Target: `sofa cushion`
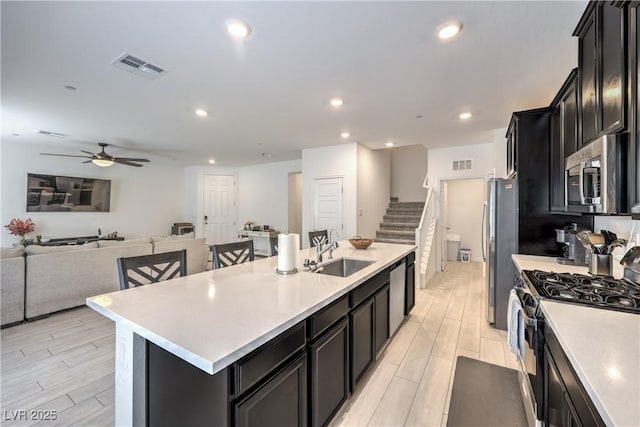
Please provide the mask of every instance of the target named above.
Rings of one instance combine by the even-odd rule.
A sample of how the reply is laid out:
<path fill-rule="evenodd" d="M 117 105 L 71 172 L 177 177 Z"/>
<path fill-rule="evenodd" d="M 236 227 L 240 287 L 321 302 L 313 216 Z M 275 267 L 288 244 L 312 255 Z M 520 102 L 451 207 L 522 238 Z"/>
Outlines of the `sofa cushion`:
<path fill-rule="evenodd" d="M 151 237 L 144 237 L 140 238 L 120 241 L 116 240 L 100 240 L 98 243 L 98 247 L 102 248 L 118 246 L 130 246 L 134 245 L 147 244 L 151 243 Z"/>
<path fill-rule="evenodd" d="M 204 238 L 197 239 L 172 239 L 154 242 L 154 254 L 181 250 L 186 248 L 187 252 L 187 274 L 193 274 L 205 271 L 208 259 L 209 247 L 207 246 Z"/>
<path fill-rule="evenodd" d="M 69 252 L 86 249 L 94 249 L 98 248 L 97 242 L 91 242 L 80 245 L 70 245 L 50 246 L 30 245 L 25 248 L 26 255 L 35 255 L 53 253 L 65 252 Z"/>
<path fill-rule="evenodd" d="M 153 236 L 152 235 L 152 240 L 155 244 L 155 242 L 171 240 L 176 240 L 193 239 L 195 238 L 195 234 L 194 232 L 190 232 L 185 234 L 179 235 L 159 236 L 161 235 Z"/>
<path fill-rule="evenodd" d="M 24 255 L 25 251 L 24 246 L 20 245 L 19 246 L 12 248 L 0 248 L 0 259 L 13 258 L 17 257 L 21 257 Z"/>

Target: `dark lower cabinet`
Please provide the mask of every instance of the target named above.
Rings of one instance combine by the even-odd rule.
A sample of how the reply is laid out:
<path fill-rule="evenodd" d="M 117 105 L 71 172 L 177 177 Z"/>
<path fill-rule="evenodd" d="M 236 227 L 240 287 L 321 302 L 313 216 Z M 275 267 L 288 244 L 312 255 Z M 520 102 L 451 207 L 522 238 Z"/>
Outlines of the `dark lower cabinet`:
<path fill-rule="evenodd" d="M 268 426 L 307 426 L 307 359 L 304 353 L 276 373 L 273 377 L 252 393 L 233 404 L 234 425 L 243 427 Z"/>
<path fill-rule="evenodd" d="M 575 426 L 586 427 L 604 427 L 604 423 L 587 394 L 579 379 L 573 370 L 557 339 L 548 326 L 545 330 L 544 363 L 544 380 L 543 417 L 547 427 L 571 427 Z"/>
<path fill-rule="evenodd" d="M 389 338 L 389 292 L 390 288 L 388 283 L 374 295 L 375 321 L 375 352 L 377 356 Z"/>
<path fill-rule="evenodd" d="M 360 306 L 351 312 L 350 317 L 351 329 L 350 333 L 351 349 L 351 388 L 353 391 L 366 371 L 371 365 L 375 359 L 374 326 L 374 297 L 371 297 Z"/>
<path fill-rule="evenodd" d="M 407 316 L 415 305 L 415 263 L 407 264 L 406 270 L 406 274 L 405 305 L 405 309 L 404 314 Z"/>
<path fill-rule="evenodd" d="M 310 425 L 314 427 L 327 425 L 333 416 L 349 396 L 349 324 L 348 319 L 344 318 L 314 343 L 310 345 L 308 351 L 310 367 L 310 396 L 311 406 L 310 410 L 311 420 Z"/>

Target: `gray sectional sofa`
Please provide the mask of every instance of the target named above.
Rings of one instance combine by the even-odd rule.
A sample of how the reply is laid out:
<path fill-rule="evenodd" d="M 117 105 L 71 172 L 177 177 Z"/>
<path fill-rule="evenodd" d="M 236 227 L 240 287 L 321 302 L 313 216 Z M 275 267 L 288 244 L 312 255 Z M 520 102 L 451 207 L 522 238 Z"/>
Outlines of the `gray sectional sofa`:
<path fill-rule="evenodd" d="M 119 290 L 116 258 L 151 254 L 186 249 L 188 274 L 195 274 L 206 270 L 209 251 L 204 239 L 198 239 L 188 236 L 153 236 L 155 237 L 121 241 L 99 241 L 76 246 L 45 247 L 32 245 L 24 249 L 26 256 L 22 255 L 23 249 L 3 249 L 2 256 L 1 306 L 3 326 L 9 324 L 70 308 L 84 305 L 87 297 Z"/>

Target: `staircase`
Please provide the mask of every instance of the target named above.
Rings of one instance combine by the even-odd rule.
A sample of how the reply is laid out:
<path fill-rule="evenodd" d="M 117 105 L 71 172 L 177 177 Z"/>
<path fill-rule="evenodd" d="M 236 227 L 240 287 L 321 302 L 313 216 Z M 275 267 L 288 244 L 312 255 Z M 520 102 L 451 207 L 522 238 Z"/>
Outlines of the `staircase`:
<path fill-rule="evenodd" d="M 384 215 L 382 224 L 380 222 L 380 230 L 376 232 L 376 241 L 379 242 L 403 244 L 415 244 L 415 230 L 419 225 L 424 206 L 424 202 L 399 202 L 397 198 L 391 198 L 391 199 L 386 215 Z"/>

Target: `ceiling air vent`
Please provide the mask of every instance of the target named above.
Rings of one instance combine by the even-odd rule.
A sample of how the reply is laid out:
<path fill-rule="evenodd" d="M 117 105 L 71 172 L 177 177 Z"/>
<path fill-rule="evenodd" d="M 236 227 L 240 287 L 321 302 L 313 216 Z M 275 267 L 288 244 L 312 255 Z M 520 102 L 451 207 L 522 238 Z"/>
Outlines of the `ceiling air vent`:
<path fill-rule="evenodd" d="M 54 132 L 43 130 L 38 130 L 36 133 L 38 134 L 55 137 L 60 138 L 62 138 L 66 136 L 65 134 Z"/>
<path fill-rule="evenodd" d="M 470 159 L 466 159 L 462 160 L 456 160 L 452 162 L 452 169 L 455 171 L 467 170 L 471 170 L 472 168 L 472 160 Z"/>
<path fill-rule="evenodd" d="M 111 64 L 118 68 L 145 78 L 150 80 L 154 80 L 166 73 L 167 70 L 127 53 L 124 53 L 114 60 Z"/>

